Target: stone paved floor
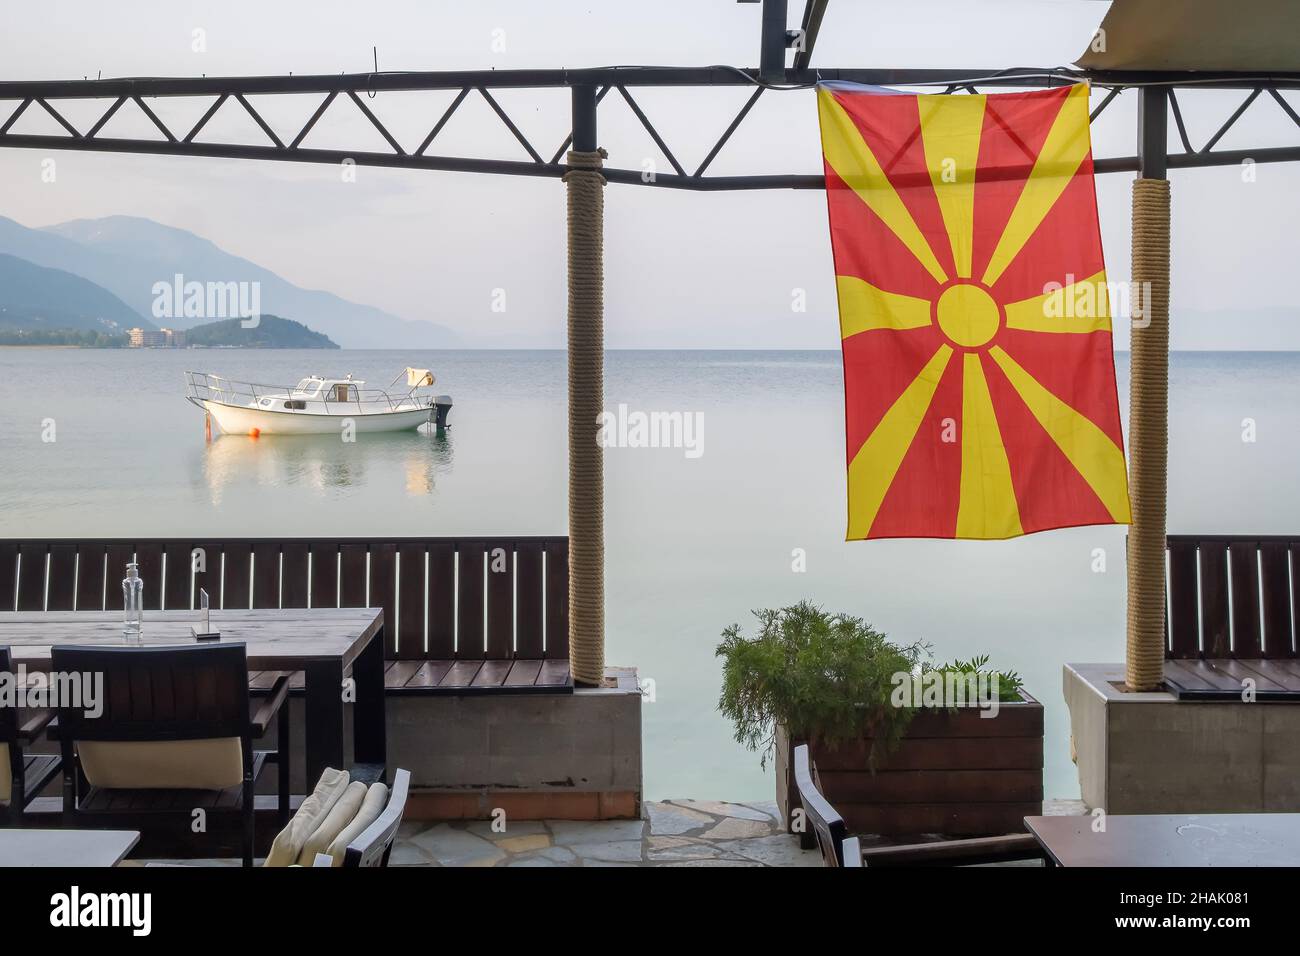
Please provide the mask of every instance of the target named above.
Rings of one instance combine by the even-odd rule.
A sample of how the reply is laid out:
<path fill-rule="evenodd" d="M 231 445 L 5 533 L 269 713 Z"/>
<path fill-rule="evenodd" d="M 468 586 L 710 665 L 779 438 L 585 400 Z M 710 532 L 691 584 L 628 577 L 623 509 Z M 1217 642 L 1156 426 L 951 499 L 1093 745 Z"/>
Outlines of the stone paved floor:
<path fill-rule="evenodd" d="M 390 860 L 390 866 L 519 866 L 816 867 L 822 865 L 818 850 L 801 850 L 797 838 L 783 831 L 775 802 L 741 803 L 683 800 L 646 803 L 643 820 L 611 821 L 507 821 L 503 831 L 487 821 L 439 823 L 413 821 L 403 823 Z M 1087 812 L 1081 801 L 1051 799 L 1044 804 L 1045 815 L 1067 815 Z M 239 865 L 237 860 L 191 860 L 178 863 L 129 861 L 127 865 Z M 864 845 L 883 845 L 889 842 L 877 837 L 864 837 Z"/>
<path fill-rule="evenodd" d="M 575 821 L 507 821 L 502 832 L 488 821 L 460 823 L 404 823 L 390 861 L 391 866 L 654 866 L 699 867 L 820 866 L 818 851 L 801 851 L 796 838 L 783 832 L 775 803 L 745 804 L 682 800 L 646 804 L 644 820 L 579 822 Z"/>
<path fill-rule="evenodd" d="M 643 821 L 533 821 L 507 822 L 503 831 L 486 821 L 459 823 L 404 823 L 389 863 L 393 866 L 589 866 L 756 867 L 821 866 L 818 850 L 800 850 L 798 840 L 784 831 L 774 802 L 748 804 L 685 800 L 646 803 Z M 1043 811 L 1048 814 L 1084 813 L 1080 801 L 1047 801 Z M 883 841 L 867 838 L 868 845 Z"/>

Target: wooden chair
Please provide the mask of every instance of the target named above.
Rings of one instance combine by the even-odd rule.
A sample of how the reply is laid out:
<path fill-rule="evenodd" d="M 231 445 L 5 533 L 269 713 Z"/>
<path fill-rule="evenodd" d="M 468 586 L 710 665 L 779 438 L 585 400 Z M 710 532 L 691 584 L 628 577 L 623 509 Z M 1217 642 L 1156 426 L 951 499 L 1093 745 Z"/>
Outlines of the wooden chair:
<path fill-rule="evenodd" d="M 812 827 L 826 867 L 845 867 L 845 841 L 848 834 L 844 820 L 823 796 L 814 783 L 808 745 L 804 744 L 794 748 L 794 775 L 802 806 L 808 822 Z"/>
<path fill-rule="evenodd" d="M 58 754 L 28 754 L 25 749 L 42 735 L 55 716 L 52 710 L 20 710 L 15 707 L 0 707 L 0 771 L 9 785 L 0 789 L 0 796 L 7 789 L 8 799 L 0 802 L 0 826 L 22 826 L 25 810 L 32 800 L 54 780 L 60 771 L 61 759 Z M 9 647 L 0 647 L 0 674 L 12 674 L 12 659 Z"/>
<path fill-rule="evenodd" d="M 864 868 L 864 863 L 860 841 L 858 837 L 848 837 L 842 842 L 843 868 Z"/>
<path fill-rule="evenodd" d="M 55 673 L 102 675 L 102 713 L 90 717 L 84 709 L 59 702 L 58 715 L 64 779 L 63 797 L 65 825 L 159 830 L 178 840 L 191 840 L 194 810 L 202 809 L 210 816 L 236 816 L 240 821 L 243 865 L 251 867 L 254 853 L 254 784 L 268 758 L 279 765 L 279 807 L 282 819 L 288 820 L 288 677 L 255 703 L 259 710 L 250 717 L 249 682 L 243 643 L 155 647 L 52 647 L 51 656 Z M 279 716 L 278 752 L 253 751 L 252 741 L 265 735 L 272 718 Z"/>
<path fill-rule="evenodd" d="M 403 769 L 397 769 L 387 805 L 379 817 L 347 846 L 342 867 L 386 868 L 405 808 L 409 791 L 410 773 Z M 331 867 L 334 861 L 328 854 L 317 854 L 313 867 Z"/>

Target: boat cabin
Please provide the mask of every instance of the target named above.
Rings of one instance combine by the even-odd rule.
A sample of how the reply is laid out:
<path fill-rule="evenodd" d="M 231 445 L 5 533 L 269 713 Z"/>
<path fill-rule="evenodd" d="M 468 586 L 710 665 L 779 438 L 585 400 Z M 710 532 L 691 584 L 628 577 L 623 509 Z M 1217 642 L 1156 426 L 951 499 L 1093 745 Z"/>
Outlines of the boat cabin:
<path fill-rule="evenodd" d="M 329 402 L 344 403 L 348 402 L 355 403 L 359 401 L 359 387 L 364 385 L 364 381 L 324 379 L 315 375 L 301 380 L 292 391 L 291 398 L 298 399 L 313 399 Z"/>

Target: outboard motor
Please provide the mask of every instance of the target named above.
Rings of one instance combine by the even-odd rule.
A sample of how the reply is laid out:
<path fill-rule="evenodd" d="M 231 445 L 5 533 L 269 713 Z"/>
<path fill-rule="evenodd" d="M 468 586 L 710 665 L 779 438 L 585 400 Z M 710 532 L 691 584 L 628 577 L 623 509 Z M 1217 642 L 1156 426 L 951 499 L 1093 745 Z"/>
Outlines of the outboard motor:
<path fill-rule="evenodd" d="M 436 428 L 442 429 L 447 427 L 447 418 L 453 404 L 451 396 L 447 395 L 439 395 L 434 397 L 433 402 L 434 415 L 433 420 Z"/>

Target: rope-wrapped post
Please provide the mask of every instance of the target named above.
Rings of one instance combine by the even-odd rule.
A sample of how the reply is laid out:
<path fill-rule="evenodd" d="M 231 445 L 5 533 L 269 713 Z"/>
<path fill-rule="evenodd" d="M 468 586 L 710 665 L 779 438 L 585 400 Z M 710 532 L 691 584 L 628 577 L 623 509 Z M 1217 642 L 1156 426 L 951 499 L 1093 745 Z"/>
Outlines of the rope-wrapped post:
<path fill-rule="evenodd" d="M 1126 685 L 1133 691 L 1156 690 L 1162 682 L 1165 651 L 1165 582 L 1168 407 L 1170 235 L 1170 183 L 1165 179 L 1137 178 L 1132 195 L 1132 299 L 1143 303 L 1142 315 L 1135 317 L 1131 337 L 1129 437 L 1129 478 L 1132 514 L 1127 551 L 1127 608 Z"/>
<path fill-rule="evenodd" d="M 599 686 L 604 676 L 604 587 L 603 474 L 602 450 L 598 442 L 599 417 L 603 409 L 603 174 L 604 150 L 568 152 L 566 173 L 568 230 L 568 436 L 569 458 L 569 641 L 571 668 L 576 683 Z"/>

